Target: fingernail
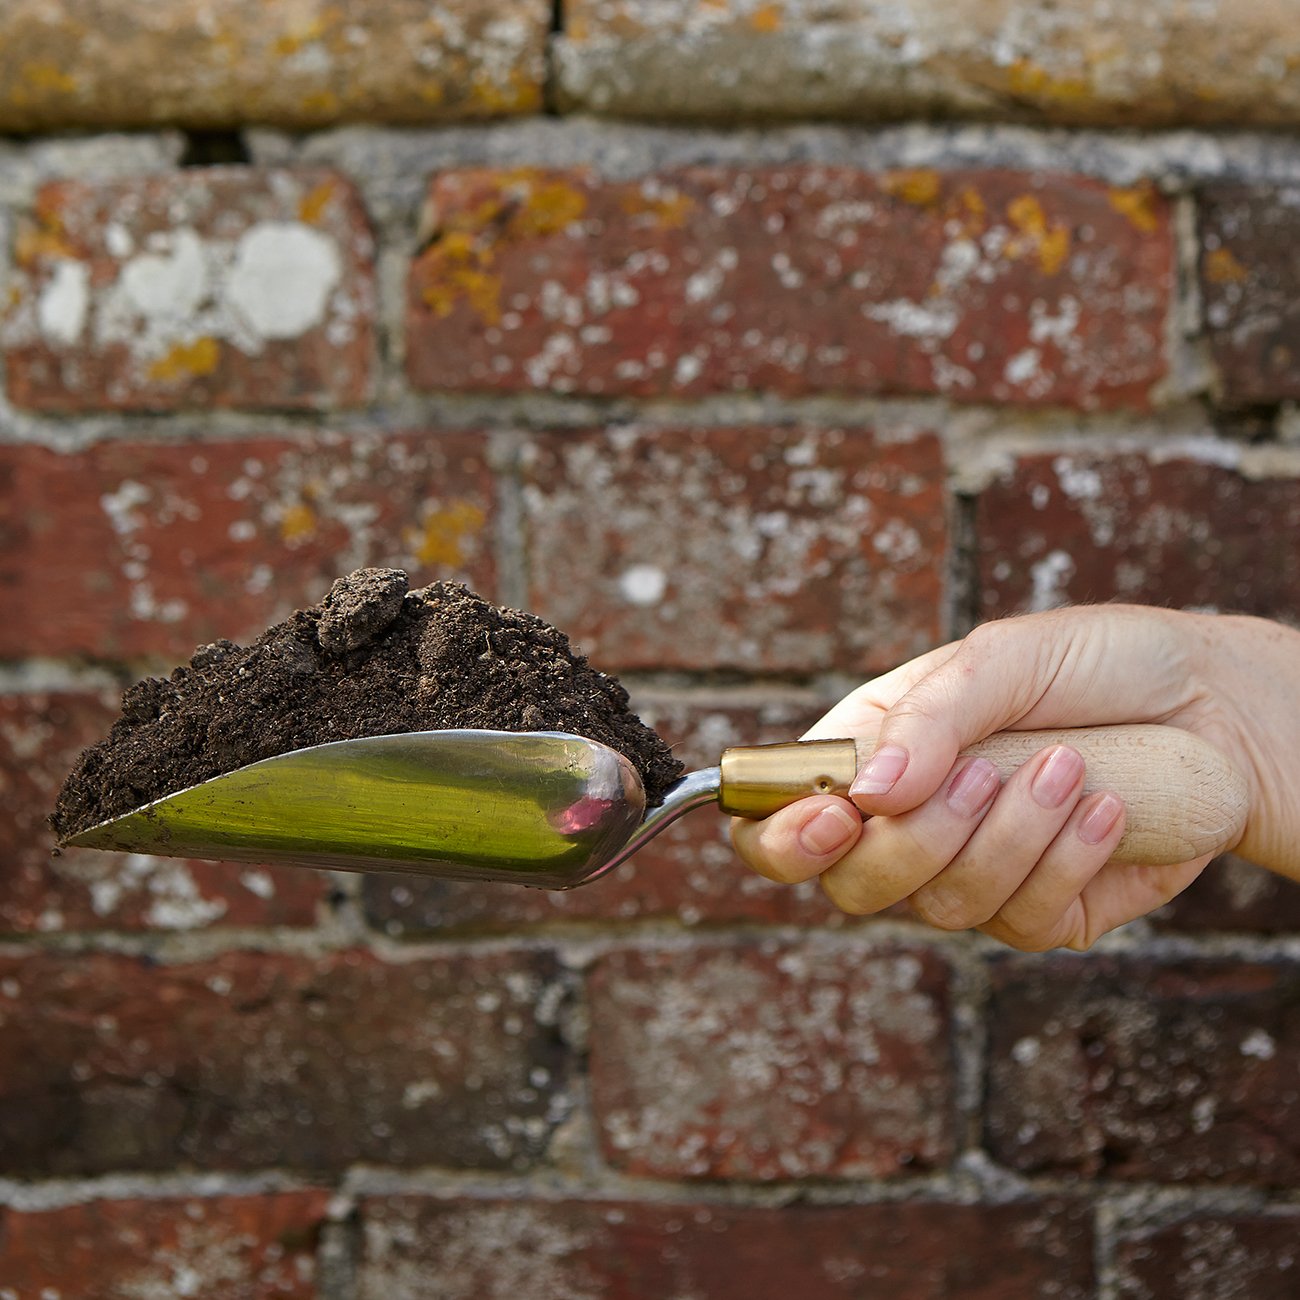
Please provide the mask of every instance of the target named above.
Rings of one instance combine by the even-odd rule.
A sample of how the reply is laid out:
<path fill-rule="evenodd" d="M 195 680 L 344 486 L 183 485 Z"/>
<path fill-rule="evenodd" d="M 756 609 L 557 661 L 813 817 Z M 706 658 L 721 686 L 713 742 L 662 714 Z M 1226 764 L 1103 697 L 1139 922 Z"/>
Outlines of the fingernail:
<path fill-rule="evenodd" d="M 1084 763 L 1076 751 L 1064 746 L 1059 746 L 1051 751 L 1049 756 L 1032 780 L 1030 789 L 1033 799 L 1040 807 L 1051 809 L 1060 807 L 1069 795 L 1077 786 L 1083 775 Z"/>
<path fill-rule="evenodd" d="M 1078 827 L 1078 836 L 1085 843 L 1091 845 L 1099 844 L 1111 834 L 1123 811 L 1123 802 L 1116 796 L 1106 792 L 1100 796 L 1094 805 L 1081 820 Z"/>
<path fill-rule="evenodd" d="M 876 751 L 858 774 L 850 788 L 850 795 L 879 795 L 889 792 L 901 777 L 907 766 L 909 759 L 907 751 L 897 746 L 887 745 Z"/>
<path fill-rule="evenodd" d="M 844 808 L 832 805 L 825 807 L 809 820 L 798 833 L 798 841 L 803 850 L 813 856 L 822 856 L 846 845 L 862 823 Z"/>
<path fill-rule="evenodd" d="M 996 768 L 989 761 L 975 757 L 967 763 L 951 781 L 946 794 L 946 801 L 950 809 L 962 816 L 973 817 L 987 805 L 1000 787 L 1001 781 Z"/>

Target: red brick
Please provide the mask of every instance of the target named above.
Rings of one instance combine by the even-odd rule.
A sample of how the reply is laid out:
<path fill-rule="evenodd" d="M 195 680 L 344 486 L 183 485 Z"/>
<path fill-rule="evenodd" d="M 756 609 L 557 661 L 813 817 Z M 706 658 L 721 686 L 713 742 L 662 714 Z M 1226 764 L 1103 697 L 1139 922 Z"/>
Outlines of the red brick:
<path fill-rule="evenodd" d="M 683 396 L 754 389 L 779 393 L 941 393 L 959 400 L 1090 407 L 1143 406 L 1166 370 L 1163 341 L 1172 287 L 1172 243 L 1168 204 L 1149 189 L 1114 190 L 1086 178 L 976 170 L 867 173 L 827 166 L 742 170 L 700 166 L 629 181 L 604 180 L 584 171 L 470 170 L 440 172 L 429 189 L 427 242 L 411 268 L 407 315 L 409 376 L 419 388 Z"/>
<path fill-rule="evenodd" d="M 1191 886 L 1149 918 L 1158 930 L 1189 932 L 1243 932 L 1275 935 L 1300 934 L 1300 882 L 1289 880 L 1232 855 L 1226 855 L 1211 864 Z"/>
<path fill-rule="evenodd" d="M 0 1295 L 7 1300 L 142 1300 L 146 1297 L 202 1296 L 203 1300 L 312 1300 L 317 1296 L 315 1250 L 330 1194 L 322 1189 L 256 1195 L 95 1201 L 50 1210 L 28 1211 L 0 1208 Z"/>
<path fill-rule="evenodd" d="M 197 644 L 223 637 L 248 640 L 301 603 L 319 600 L 337 575 L 361 564 L 391 564 L 408 569 L 416 583 L 453 575 L 490 591 L 494 581 L 490 523 L 495 497 L 482 439 L 468 434 L 399 436 L 321 434 L 306 440 L 257 440 L 203 444 L 104 443 L 70 455 L 34 446 L 0 447 L 0 582 L 14 615 L 0 628 L 0 659 L 34 655 L 86 655 L 99 659 L 188 657 Z"/>
<path fill-rule="evenodd" d="M 74 849 L 53 858 L 53 838 L 46 821 L 60 786 L 82 748 L 104 736 L 116 714 L 116 692 L 102 694 L 66 692 L 0 696 L 0 931 L 31 932 L 112 929 L 189 929 L 212 926 L 312 925 L 328 878 L 312 870 L 182 861 Z"/>
<path fill-rule="evenodd" d="M 743 866 L 730 846 L 727 819 L 704 807 L 675 822 L 625 865 L 585 887 L 565 892 L 506 888 L 411 877 L 368 875 L 362 885 L 368 919 L 393 937 L 425 933 L 496 932 L 551 922 L 591 921 L 605 924 L 667 918 L 689 925 L 736 922 L 840 926 L 852 920 L 828 903 L 815 881 L 792 887 L 774 885 Z M 640 716 L 663 736 L 690 770 L 714 765 L 727 745 L 795 739 L 824 710 L 794 695 L 743 701 L 691 697 L 639 696 L 632 701 Z"/>
<path fill-rule="evenodd" d="M 1300 186 L 1273 187 L 1238 184 L 1208 186 L 1200 196 L 1200 280 L 1208 337 L 1226 400 L 1243 404 L 1262 404 L 1300 397 Z"/>
<path fill-rule="evenodd" d="M 1300 1278 L 1300 1217 L 1293 1209 L 1272 1215 L 1219 1213 L 1199 1215 L 1167 1227 L 1121 1234 L 1118 1244 L 1117 1295 L 1123 1300 L 1160 1300 L 1175 1296 L 1180 1300 L 1294 1300 Z"/>
<path fill-rule="evenodd" d="M 1021 1201 L 996 1205 L 966 1205 L 943 1202 L 755 1207 L 720 1204 L 571 1201 L 478 1201 L 423 1198 L 407 1195 L 362 1200 L 363 1256 L 359 1279 L 359 1300 L 421 1300 L 435 1276 L 439 1300 L 484 1300 L 488 1297 L 642 1300 L 695 1296 L 724 1300 L 795 1296 L 833 1300 L 1004 1300 L 1023 1297 L 1087 1300 L 1094 1295 L 1091 1226 L 1083 1207 L 1059 1200 Z"/>
<path fill-rule="evenodd" d="M 108 954 L 0 958 L 0 1144 L 10 1176 L 96 1174 L 117 1170 L 290 1168 L 332 1172 L 357 1162 L 516 1170 L 535 1165 L 563 1111 L 569 1062 L 554 1025 L 564 989 L 554 958 L 542 952 L 495 953 L 386 965 L 367 952 L 346 952 L 313 959 L 294 955 L 236 952 L 184 966 L 164 966 Z"/>
<path fill-rule="evenodd" d="M 1018 1171 L 1182 1183 L 1296 1185 L 1300 1174 L 1300 965 L 1195 960 L 1168 966 L 1109 958 L 1065 961 L 1007 961 L 994 968 L 990 1024 L 987 1142 L 994 1157 Z"/>
<path fill-rule="evenodd" d="M 597 662 L 613 668 L 743 669 L 804 674 L 833 668 L 861 674 L 885 669 L 932 646 L 941 635 L 947 538 L 942 451 L 933 435 L 895 441 L 860 430 L 793 428 L 716 428 L 704 430 L 613 429 L 608 432 L 538 436 L 525 452 L 525 509 L 531 560 L 530 606 L 570 633 Z"/>
<path fill-rule="evenodd" d="M 745 946 L 613 952 L 598 962 L 591 978 L 591 1097 L 605 1157 L 623 1172 L 658 1177 L 743 1179 L 879 1177 L 946 1166 L 955 1153 L 954 1080 L 945 967 L 934 954 L 921 950 L 873 950 L 863 946 L 805 947 Z"/>
<path fill-rule="evenodd" d="M 1073 602 L 1116 598 L 1179 607 L 1207 607 L 1259 615 L 1300 617 L 1300 550 L 1293 542 L 1300 529 L 1300 479 L 1249 480 L 1230 469 L 1199 460 L 1073 451 L 1054 455 L 1024 456 L 979 496 L 976 507 L 979 580 L 985 617 Z"/>
<path fill-rule="evenodd" d="M 360 404 L 369 394 L 375 344 L 373 238 L 356 192 L 344 178 L 325 171 L 261 171 L 227 168 L 107 181 L 58 181 L 41 188 L 32 215 L 17 226 L 12 306 L 3 332 L 10 398 L 15 404 L 47 412 L 238 407 L 311 409 Z"/>

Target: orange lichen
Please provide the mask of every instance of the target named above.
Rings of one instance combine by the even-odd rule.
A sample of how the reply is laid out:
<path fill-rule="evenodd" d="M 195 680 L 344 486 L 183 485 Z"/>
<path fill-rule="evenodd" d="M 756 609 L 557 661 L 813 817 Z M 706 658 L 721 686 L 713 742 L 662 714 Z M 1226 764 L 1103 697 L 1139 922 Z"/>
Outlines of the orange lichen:
<path fill-rule="evenodd" d="M 492 248 L 478 244 L 473 235 L 466 231 L 452 230 L 445 234 L 424 253 L 419 264 L 424 282 L 422 300 L 438 318 L 446 318 L 463 297 L 484 323 L 491 325 L 500 323 L 501 278 L 487 269 L 492 263 L 494 256 Z"/>
<path fill-rule="evenodd" d="M 1248 270 L 1229 249 L 1221 247 L 1208 253 L 1204 260 L 1205 279 L 1214 284 L 1240 283 L 1248 278 Z"/>
<path fill-rule="evenodd" d="M 907 169 L 885 173 L 881 178 L 881 187 L 889 194 L 915 206 L 930 207 L 940 200 L 943 190 L 943 181 L 939 173 L 932 169 Z"/>
<path fill-rule="evenodd" d="M 754 11 L 749 18 L 749 24 L 755 31 L 766 34 L 774 33 L 780 30 L 785 22 L 781 4 L 773 3 L 766 3 Z"/>
<path fill-rule="evenodd" d="M 279 530 L 282 541 L 291 545 L 307 539 L 315 533 L 318 525 L 318 517 L 310 505 L 302 500 L 287 506 L 282 513 L 279 523 Z"/>
<path fill-rule="evenodd" d="M 301 104 L 304 113 L 319 117 L 337 115 L 340 110 L 340 102 L 338 97 L 334 92 L 322 89 L 308 94 L 303 97 Z"/>
<path fill-rule="evenodd" d="M 485 115 L 501 115 L 534 111 L 541 106 L 541 87 L 535 80 L 518 69 L 513 69 L 504 81 L 499 81 L 484 75 L 476 75 L 471 82 L 468 99 L 471 106 Z"/>
<path fill-rule="evenodd" d="M 691 197 L 676 191 L 666 194 L 650 196 L 637 189 L 624 194 L 620 201 L 620 206 L 623 212 L 632 217 L 647 217 L 657 227 L 664 230 L 681 228 L 696 205 Z"/>
<path fill-rule="evenodd" d="M 1089 98 L 1093 94 L 1091 83 L 1083 77 L 1062 77 L 1054 75 L 1040 65 L 1026 58 L 1019 58 L 1006 69 L 1006 86 L 1013 95 L 1062 103 L 1073 103 Z"/>
<path fill-rule="evenodd" d="M 336 186 L 332 180 L 326 179 L 313 188 L 299 203 L 299 219 L 306 224 L 317 224 L 336 193 Z"/>
<path fill-rule="evenodd" d="M 62 220 L 55 212 L 38 213 L 36 223 L 24 223 L 19 229 L 15 238 L 14 256 L 18 266 L 27 269 L 44 259 L 57 258 L 76 258 L 79 254 L 67 238 Z"/>
<path fill-rule="evenodd" d="M 220 343 L 212 337 L 201 337 L 189 343 L 177 343 L 163 356 L 154 361 L 149 368 L 148 377 L 152 382 L 171 383 L 212 374 L 220 363 Z"/>
<path fill-rule="evenodd" d="M 73 76 L 59 68 L 57 64 L 45 60 L 26 64 L 22 70 L 24 80 L 32 87 L 38 90 L 68 93 L 76 89 L 77 83 Z"/>
<path fill-rule="evenodd" d="M 418 528 L 408 526 L 404 531 L 404 540 L 415 560 L 422 565 L 458 566 L 464 563 L 466 541 L 480 533 L 486 522 L 486 515 L 482 508 L 472 502 L 462 499 L 454 499 L 446 505 L 428 512 Z"/>
<path fill-rule="evenodd" d="M 1159 207 L 1159 197 L 1155 187 L 1147 182 L 1133 187 L 1112 187 L 1108 195 L 1111 207 L 1126 218 L 1142 233 L 1154 233 L 1160 226 Z"/>
<path fill-rule="evenodd" d="M 1068 227 L 1060 223 L 1049 227 L 1046 215 L 1040 202 L 1034 195 L 1024 194 L 1012 200 L 1007 207 L 1008 217 L 1020 235 L 1007 244 L 1007 255 L 1013 258 L 1033 253 L 1037 254 L 1042 271 L 1048 275 L 1055 275 L 1060 271 L 1070 251 L 1071 239 Z"/>

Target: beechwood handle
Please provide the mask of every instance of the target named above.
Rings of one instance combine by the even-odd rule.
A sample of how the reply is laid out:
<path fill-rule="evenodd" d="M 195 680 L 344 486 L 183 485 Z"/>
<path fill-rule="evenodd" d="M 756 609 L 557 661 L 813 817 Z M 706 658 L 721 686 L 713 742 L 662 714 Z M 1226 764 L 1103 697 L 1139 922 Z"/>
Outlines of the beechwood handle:
<path fill-rule="evenodd" d="M 1054 744 L 1068 744 L 1080 753 L 1086 764 L 1085 791 L 1111 790 L 1122 798 L 1127 808 L 1126 828 L 1113 860 L 1136 865 L 1164 865 L 1184 862 L 1234 846 L 1243 832 L 1249 797 L 1244 778 L 1217 748 L 1184 730 L 1160 725 L 1126 725 L 1103 727 L 999 733 L 963 750 L 963 754 L 982 757 L 993 763 L 1004 780 L 1041 749 Z M 719 804 L 723 811 L 746 817 L 763 817 L 800 798 L 819 793 L 846 795 L 855 774 L 874 751 L 874 741 L 830 740 L 731 748 L 722 755 Z"/>

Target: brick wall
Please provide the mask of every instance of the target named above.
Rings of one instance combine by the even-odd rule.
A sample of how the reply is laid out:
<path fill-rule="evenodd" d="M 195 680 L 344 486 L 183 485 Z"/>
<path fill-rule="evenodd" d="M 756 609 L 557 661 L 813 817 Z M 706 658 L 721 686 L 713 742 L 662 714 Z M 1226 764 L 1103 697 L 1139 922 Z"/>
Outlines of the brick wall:
<path fill-rule="evenodd" d="M 0 1298 L 203 1296 L 207 1300 L 734 1296 L 1282 1300 L 1300 1276 L 1300 887 L 1226 860 L 1175 903 L 1081 957 L 1023 956 L 889 916 L 842 918 L 809 885 L 781 891 L 737 866 L 716 816 L 694 813 L 607 881 L 563 895 L 50 850 L 42 820 L 74 755 L 106 727 L 123 684 L 218 636 L 249 637 L 359 563 L 402 565 L 420 582 L 450 575 L 554 619 L 629 683 L 641 712 L 699 766 L 732 742 L 792 737 L 852 683 L 997 614 L 1109 597 L 1300 618 L 1300 50 L 1288 5 L 1274 0 L 1047 3 L 567 0 L 557 18 L 538 0 L 276 5 L 15 0 L 0 20 L 0 362 Z"/>

